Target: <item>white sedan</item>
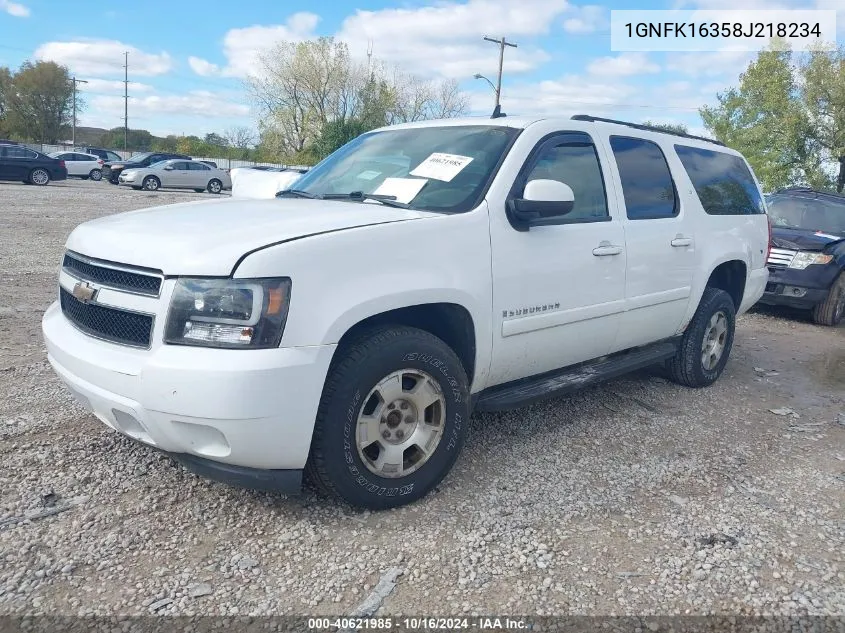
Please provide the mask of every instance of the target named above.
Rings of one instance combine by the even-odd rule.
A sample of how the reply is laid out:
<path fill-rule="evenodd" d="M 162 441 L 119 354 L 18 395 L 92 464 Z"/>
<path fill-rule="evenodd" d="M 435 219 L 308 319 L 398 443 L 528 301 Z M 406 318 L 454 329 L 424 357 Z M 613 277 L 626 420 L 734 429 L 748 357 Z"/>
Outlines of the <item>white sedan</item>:
<path fill-rule="evenodd" d="M 173 188 L 192 189 L 198 192 L 207 191 L 216 194 L 233 187 L 230 176 L 226 170 L 214 168 L 207 164 L 199 161 L 180 159 L 169 159 L 145 167 L 124 169 L 120 174 L 118 184 L 148 191 L 155 191 L 161 188 Z"/>
<path fill-rule="evenodd" d="M 49 156 L 57 159 L 64 160 L 68 173 L 68 177 L 76 177 L 98 181 L 102 179 L 102 168 L 104 161 L 95 155 L 79 152 L 54 152 L 49 154 Z"/>

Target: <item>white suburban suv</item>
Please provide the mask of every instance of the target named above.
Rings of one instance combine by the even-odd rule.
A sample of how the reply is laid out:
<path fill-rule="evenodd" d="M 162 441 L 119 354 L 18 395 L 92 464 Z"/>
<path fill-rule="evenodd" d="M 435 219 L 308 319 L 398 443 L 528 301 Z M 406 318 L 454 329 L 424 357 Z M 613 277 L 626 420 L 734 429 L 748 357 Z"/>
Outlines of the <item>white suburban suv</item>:
<path fill-rule="evenodd" d="M 59 299 L 44 314 L 43 331 L 51 364 L 81 402 L 112 429 L 169 453 L 193 471 L 236 485 L 290 492 L 299 490 L 304 471 L 317 486 L 358 506 L 387 509 L 421 498 L 447 474 L 462 448 L 473 410 L 505 410 L 659 362 L 676 382 L 696 388 L 712 384 L 723 371 L 733 343 L 735 318 L 762 297 L 767 280 L 768 220 L 759 185 L 739 153 L 705 139 L 581 115 L 565 118 L 479 118 L 398 125 L 366 133 L 335 152 L 275 199 L 191 202 L 113 215 L 84 223 L 69 235 L 59 277 Z"/>

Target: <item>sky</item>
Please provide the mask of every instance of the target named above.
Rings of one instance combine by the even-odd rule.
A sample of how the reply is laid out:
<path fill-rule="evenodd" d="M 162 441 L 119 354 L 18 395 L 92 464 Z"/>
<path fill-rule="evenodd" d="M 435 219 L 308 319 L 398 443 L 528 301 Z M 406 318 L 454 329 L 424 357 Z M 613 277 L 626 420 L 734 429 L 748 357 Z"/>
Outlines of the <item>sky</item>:
<path fill-rule="evenodd" d="M 704 133 L 698 107 L 716 103 L 716 95 L 733 85 L 755 53 L 740 51 L 702 52 L 612 52 L 610 42 L 610 10 L 615 9 L 836 9 L 839 42 L 845 32 L 845 0 L 613 0 L 412 0 L 392 3 L 375 0 L 255 0 L 236 2 L 219 0 L 145 1 L 141 3 L 97 3 L 82 10 L 80 3 L 63 0 L 0 0 L 0 64 L 16 68 L 27 59 L 49 59 L 68 66 L 75 76 L 88 82 L 79 86 L 86 104 L 77 124 L 107 128 L 123 126 L 124 51 L 129 51 L 129 127 L 147 129 L 155 135 L 220 133 L 233 126 L 256 127 L 256 119 L 243 88 L 244 79 L 256 68 L 256 54 L 280 40 L 301 40 L 329 34 L 348 43 L 352 55 L 363 58 L 371 46 L 373 57 L 424 77 L 457 79 L 469 96 L 473 115 L 491 112 L 495 95 L 488 83 L 473 78 L 477 72 L 495 81 L 499 49 L 482 37 L 505 37 L 519 46 L 506 49 L 502 95 L 503 111 L 513 115 L 586 113 L 628 120 L 684 123 L 694 132 Z"/>

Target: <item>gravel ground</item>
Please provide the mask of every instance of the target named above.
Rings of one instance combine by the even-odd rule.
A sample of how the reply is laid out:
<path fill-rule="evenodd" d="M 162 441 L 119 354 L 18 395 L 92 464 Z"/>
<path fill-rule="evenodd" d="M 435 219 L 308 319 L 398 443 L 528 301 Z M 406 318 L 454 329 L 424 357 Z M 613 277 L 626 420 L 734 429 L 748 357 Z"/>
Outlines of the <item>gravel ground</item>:
<path fill-rule="evenodd" d="M 48 366 L 40 335 L 39 316 L 54 298 L 57 268 L 66 235 L 79 221 L 124 210 L 211 196 L 207 194 L 126 191 L 104 183 L 72 181 L 42 188 L 0 183 L 0 258 L 3 292 L 0 319 L 0 614 L 351 614 L 390 568 L 402 570 L 395 588 L 382 602 L 382 614 L 520 613 L 525 614 L 845 614 L 845 329 L 816 328 L 801 314 L 766 311 L 741 317 L 731 362 L 721 380 L 709 389 L 691 390 L 667 383 L 657 372 L 643 372 L 576 395 L 508 413 L 474 416 L 471 437 L 455 470 L 434 494 L 413 506 L 379 514 L 357 511 L 309 492 L 292 499 L 234 489 L 193 476 L 158 453 L 120 437 L 74 404 Z M 68 505 L 72 508 L 54 515 L 15 523 L 16 518 Z M 796 415 L 770 413 L 786 406 Z"/>

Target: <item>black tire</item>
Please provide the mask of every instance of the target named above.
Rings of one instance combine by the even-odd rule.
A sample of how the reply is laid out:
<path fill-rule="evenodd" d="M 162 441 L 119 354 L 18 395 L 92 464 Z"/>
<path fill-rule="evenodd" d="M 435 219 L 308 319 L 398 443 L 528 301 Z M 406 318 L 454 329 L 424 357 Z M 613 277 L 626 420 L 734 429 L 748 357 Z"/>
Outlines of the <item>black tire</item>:
<path fill-rule="evenodd" d="M 142 184 L 142 188 L 147 191 L 157 191 L 161 186 L 160 180 L 155 176 L 148 176 L 144 178 Z"/>
<path fill-rule="evenodd" d="M 422 498 L 441 481 L 452 468 L 464 444 L 469 422 L 469 389 L 466 373 L 455 353 L 440 339 L 423 330 L 401 326 L 387 326 L 371 330 L 338 350 L 328 373 L 318 410 L 306 475 L 322 491 L 340 498 L 354 506 L 379 510 L 402 506 Z M 403 370 L 408 370 L 401 378 L 402 394 L 408 393 L 405 380 L 413 380 L 417 370 L 429 384 L 437 384 L 441 400 L 422 412 L 423 419 L 439 419 L 439 438 L 428 457 L 409 474 L 397 477 L 385 477 L 375 473 L 362 459 L 362 453 L 377 445 L 381 452 L 381 439 L 359 450 L 358 433 L 358 417 L 373 401 L 372 392 L 382 380 Z M 382 424 L 400 409 L 383 402 Z M 403 465 L 420 449 L 412 446 L 401 451 Z M 408 432 L 413 436 L 417 426 Z"/>
<path fill-rule="evenodd" d="M 82 177 L 85 179 L 89 178 L 95 181 L 100 181 L 102 178 L 102 171 L 99 169 L 92 169 L 87 177 Z"/>
<path fill-rule="evenodd" d="M 824 326 L 836 326 L 841 322 L 845 316 L 845 272 L 842 272 L 832 285 L 825 300 L 814 307 L 812 311 L 812 316 L 815 323 Z"/>
<path fill-rule="evenodd" d="M 200 188 L 196 188 L 193 190 L 197 193 L 202 193 L 206 190 L 201 188 Z"/>
<path fill-rule="evenodd" d="M 47 185 L 50 181 L 50 176 L 49 172 L 45 169 L 41 168 L 35 168 L 30 172 L 29 177 L 29 182 L 32 184 L 42 186 Z"/>
<path fill-rule="evenodd" d="M 221 181 L 215 178 L 210 180 L 207 186 L 207 190 L 211 193 L 218 194 L 222 192 L 223 185 Z"/>
<path fill-rule="evenodd" d="M 736 318 L 733 300 L 727 292 L 718 288 L 706 287 L 698 307 L 681 340 L 677 354 L 666 362 L 666 367 L 671 380 L 684 386 L 696 388 L 709 386 L 719 378 L 728 360 L 734 339 Z M 720 313 L 724 316 L 725 328 L 721 354 L 713 366 L 706 367 L 703 359 L 705 336 L 710 331 L 711 321 Z"/>

